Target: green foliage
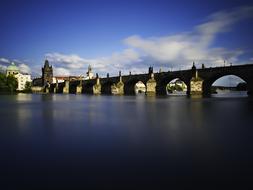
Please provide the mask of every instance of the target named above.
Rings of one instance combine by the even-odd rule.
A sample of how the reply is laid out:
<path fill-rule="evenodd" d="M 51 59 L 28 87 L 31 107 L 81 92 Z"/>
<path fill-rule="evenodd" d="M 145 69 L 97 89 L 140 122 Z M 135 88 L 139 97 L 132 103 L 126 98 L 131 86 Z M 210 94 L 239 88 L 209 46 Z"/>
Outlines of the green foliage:
<path fill-rule="evenodd" d="M 170 85 L 172 86 L 168 85 L 167 88 L 167 89 L 169 93 L 173 93 L 173 91 L 183 91 L 184 90 L 182 86 L 177 84 L 173 85 L 174 86 Z"/>
<path fill-rule="evenodd" d="M 16 78 L 12 75 L 9 75 L 7 78 L 7 85 L 9 88 L 10 92 L 12 92 L 16 91 L 17 87 L 18 87 L 18 83 Z"/>
<path fill-rule="evenodd" d="M 13 76 L 11 75 L 7 77 L 6 78 L 5 74 L 0 73 L 0 92 L 3 93 L 11 93 L 15 92 L 18 86 L 18 84 L 17 79 Z"/>
<path fill-rule="evenodd" d="M 27 81 L 25 85 L 25 89 L 22 91 L 25 93 L 31 93 L 32 92 L 31 87 L 32 87 L 32 83 Z"/>

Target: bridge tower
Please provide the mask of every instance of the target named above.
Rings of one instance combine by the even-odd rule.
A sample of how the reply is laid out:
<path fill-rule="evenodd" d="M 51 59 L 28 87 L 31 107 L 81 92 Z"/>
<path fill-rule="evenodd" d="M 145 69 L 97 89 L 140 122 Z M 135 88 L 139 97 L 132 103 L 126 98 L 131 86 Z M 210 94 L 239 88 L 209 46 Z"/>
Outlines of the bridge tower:
<path fill-rule="evenodd" d="M 49 61 L 47 60 L 45 60 L 44 67 L 42 69 L 42 85 L 45 86 L 49 83 L 50 84 L 52 84 L 53 80 L 53 70 L 52 66 L 49 66 Z"/>

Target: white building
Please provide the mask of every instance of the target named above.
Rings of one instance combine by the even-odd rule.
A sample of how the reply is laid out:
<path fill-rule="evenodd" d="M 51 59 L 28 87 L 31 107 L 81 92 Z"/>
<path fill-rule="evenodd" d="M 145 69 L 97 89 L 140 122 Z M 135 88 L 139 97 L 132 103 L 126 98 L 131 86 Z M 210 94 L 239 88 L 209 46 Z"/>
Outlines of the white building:
<path fill-rule="evenodd" d="M 17 90 L 18 90 L 20 91 L 25 89 L 25 86 L 27 82 L 32 82 L 31 77 L 31 75 L 27 74 L 23 74 L 19 73 L 14 76 L 17 78 L 18 82 L 18 86 Z"/>
<path fill-rule="evenodd" d="M 93 72 L 92 74 L 92 69 L 90 65 L 88 67 L 88 72 L 86 74 L 86 78 L 85 76 L 84 80 L 94 79 L 95 78 Z"/>
<path fill-rule="evenodd" d="M 8 77 L 10 75 L 15 75 L 19 73 L 19 69 L 18 68 L 15 64 L 16 63 L 12 62 L 11 65 L 8 66 L 6 70 L 6 76 Z"/>
<path fill-rule="evenodd" d="M 13 75 L 17 80 L 18 84 L 18 88 L 16 90 L 20 91 L 25 89 L 25 86 L 27 82 L 32 82 L 31 77 L 32 76 L 28 74 L 24 74 L 20 73 L 18 68 L 13 61 L 10 66 L 7 67 L 6 72 L 6 76 Z"/>

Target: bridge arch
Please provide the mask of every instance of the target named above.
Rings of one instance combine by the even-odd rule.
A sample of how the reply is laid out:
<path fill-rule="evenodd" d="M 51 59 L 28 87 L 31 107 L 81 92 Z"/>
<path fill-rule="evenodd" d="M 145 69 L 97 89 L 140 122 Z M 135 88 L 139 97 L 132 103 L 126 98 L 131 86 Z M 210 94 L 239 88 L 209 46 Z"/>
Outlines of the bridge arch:
<path fill-rule="evenodd" d="M 203 93 L 204 95 L 208 95 L 212 94 L 213 90 L 212 91 L 212 86 L 213 84 L 216 85 L 215 83 L 219 80 L 224 79 L 226 77 L 232 77 L 237 79 L 239 84 L 239 81 L 242 82 L 246 83 L 246 89 L 248 92 L 249 88 L 248 89 L 250 82 L 247 77 L 239 73 L 235 73 L 227 72 L 225 73 L 219 73 L 212 76 L 204 80 L 203 85 Z M 232 86 L 235 87 L 235 85 Z"/>
<path fill-rule="evenodd" d="M 88 94 L 93 94 L 93 87 L 95 83 L 91 81 L 87 82 L 86 81 L 83 85 L 83 93 Z"/>
<path fill-rule="evenodd" d="M 105 94 L 110 95 L 112 94 L 111 87 L 114 83 L 113 81 L 105 81 L 107 82 L 103 82 L 101 85 L 101 94 Z"/>
<path fill-rule="evenodd" d="M 136 84 L 139 82 L 143 83 L 145 85 L 147 81 L 146 81 L 142 79 L 136 78 L 132 78 L 134 79 L 130 79 L 130 80 L 125 82 L 124 85 L 124 93 L 130 95 L 135 95 L 136 93 Z"/>
<path fill-rule="evenodd" d="M 79 85 L 80 82 L 78 81 L 70 81 L 69 86 L 69 93 L 71 93 L 75 94 L 76 93 L 76 89 L 77 85 Z"/>
<path fill-rule="evenodd" d="M 187 93 L 187 86 L 180 78 L 176 78 L 172 80 L 166 85 L 166 91 L 167 95 L 174 94 L 186 95 Z"/>
<path fill-rule="evenodd" d="M 190 83 L 190 77 L 189 79 L 184 77 L 175 75 L 176 76 L 169 76 L 165 77 L 158 81 L 156 89 L 157 93 L 157 94 L 162 95 L 167 95 L 168 93 L 167 87 L 168 87 L 167 85 L 171 82 L 177 79 L 181 81 L 187 86 L 187 91 L 186 89 L 187 93 L 189 91 Z"/>
<path fill-rule="evenodd" d="M 146 92 L 146 86 L 142 81 L 138 81 L 135 85 L 135 94 L 145 94 Z"/>

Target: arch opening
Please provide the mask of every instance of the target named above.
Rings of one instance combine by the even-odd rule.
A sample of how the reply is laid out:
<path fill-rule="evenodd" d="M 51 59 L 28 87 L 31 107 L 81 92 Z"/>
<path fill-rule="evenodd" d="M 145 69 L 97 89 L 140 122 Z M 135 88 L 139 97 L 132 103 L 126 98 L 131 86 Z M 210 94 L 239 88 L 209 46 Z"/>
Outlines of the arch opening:
<path fill-rule="evenodd" d="M 180 78 L 176 78 L 172 80 L 168 83 L 167 82 L 166 89 L 166 94 L 169 95 L 187 95 L 187 86 L 184 81 L 183 82 Z"/>
<path fill-rule="evenodd" d="M 146 85 L 141 81 L 138 81 L 136 84 L 135 82 L 134 89 L 136 95 L 142 94 L 145 94 L 146 92 Z"/>
<path fill-rule="evenodd" d="M 235 97 L 239 96 L 239 97 L 243 96 L 247 96 L 248 87 L 247 86 L 247 82 L 238 76 L 234 75 L 226 75 L 217 79 L 212 83 L 211 88 L 211 95 L 215 97 Z"/>
<path fill-rule="evenodd" d="M 107 95 L 111 95 L 112 93 L 111 87 L 113 84 L 113 82 L 112 81 L 108 81 L 108 82 L 102 84 L 101 89 L 101 93 Z"/>

